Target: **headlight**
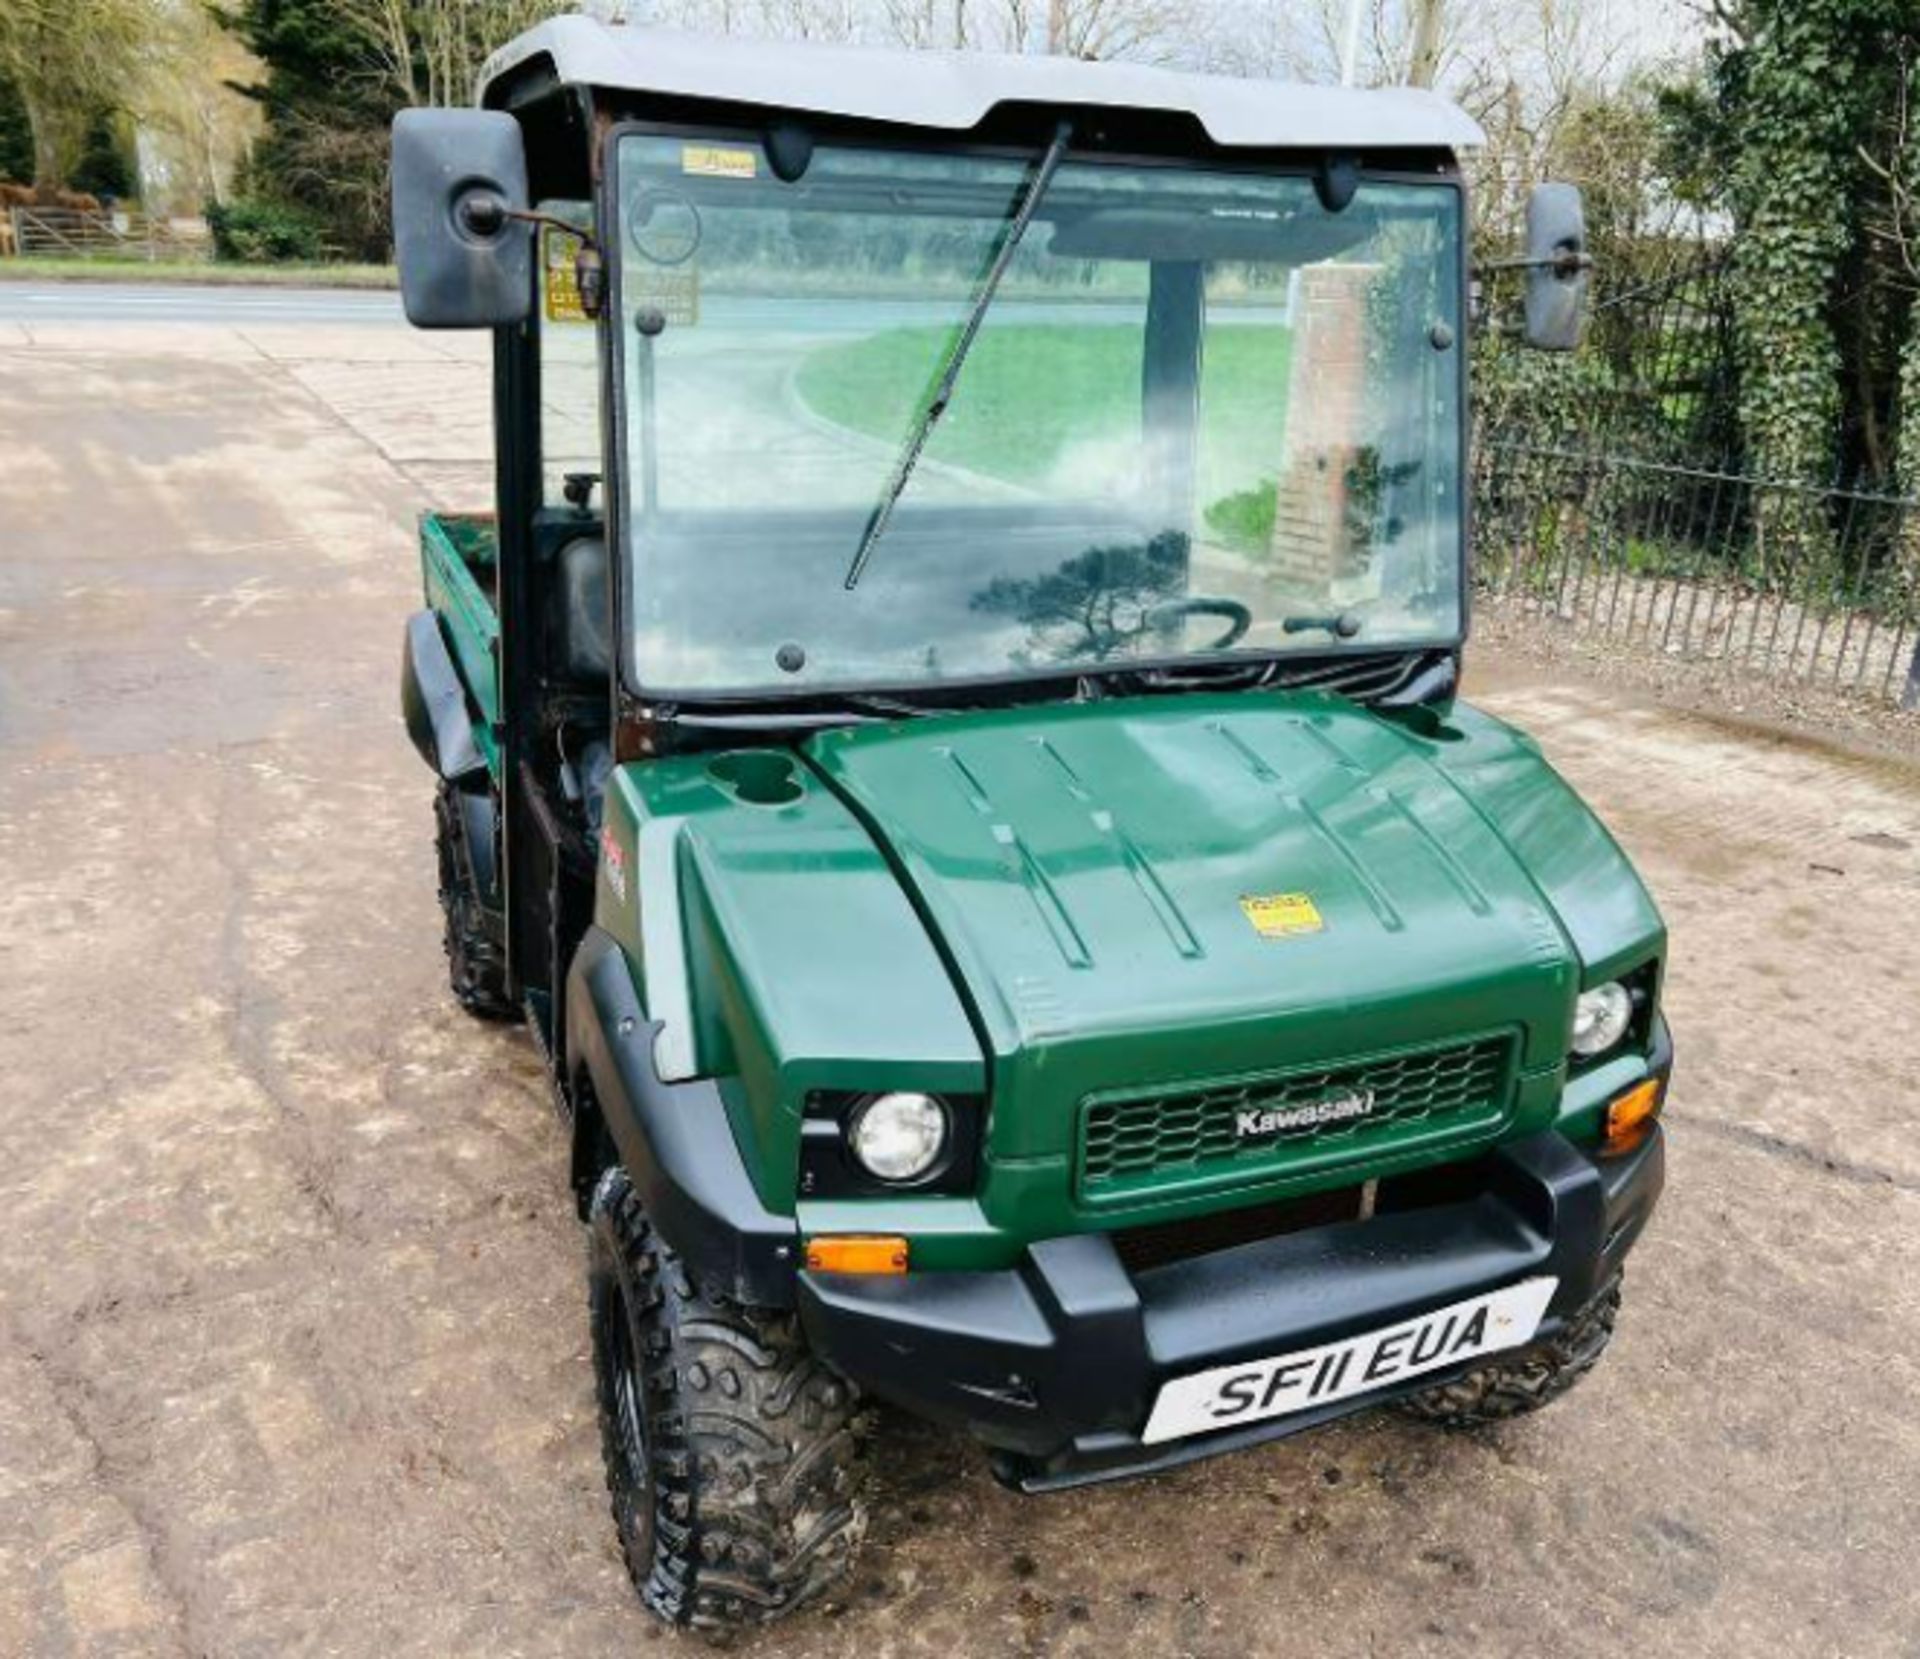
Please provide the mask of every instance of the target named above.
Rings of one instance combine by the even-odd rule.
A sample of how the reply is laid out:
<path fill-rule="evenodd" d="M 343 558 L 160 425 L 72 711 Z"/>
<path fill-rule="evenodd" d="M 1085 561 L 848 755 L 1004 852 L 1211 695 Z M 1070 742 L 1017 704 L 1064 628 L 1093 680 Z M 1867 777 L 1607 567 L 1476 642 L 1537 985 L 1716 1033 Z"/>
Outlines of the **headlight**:
<path fill-rule="evenodd" d="M 1612 1049 L 1624 1036 L 1631 1022 L 1633 1011 L 1632 996 L 1620 982 L 1608 982 L 1580 994 L 1576 1001 L 1570 1046 L 1575 1055 L 1587 1059 Z"/>
<path fill-rule="evenodd" d="M 933 1171 L 946 1151 L 950 1135 L 950 1120 L 946 1106 L 933 1096 L 911 1092 L 892 1092 L 875 1097 L 858 1108 L 847 1127 L 848 1143 L 856 1159 L 873 1177 L 890 1182 L 911 1182 Z"/>

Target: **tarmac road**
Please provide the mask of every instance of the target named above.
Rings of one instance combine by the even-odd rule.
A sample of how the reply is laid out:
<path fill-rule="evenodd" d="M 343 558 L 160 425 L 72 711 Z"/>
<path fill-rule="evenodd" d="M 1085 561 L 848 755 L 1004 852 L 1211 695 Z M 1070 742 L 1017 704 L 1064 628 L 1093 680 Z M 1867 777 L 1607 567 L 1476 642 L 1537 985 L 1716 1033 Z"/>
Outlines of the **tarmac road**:
<path fill-rule="evenodd" d="M 0 325 L 52 322 L 231 324 L 240 321 L 268 321 L 282 324 L 343 323 L 392 328 L 404 326 L 397 292 L 155 283 L 150 285 L 80 282 L 38 284 L 0 281 Z"/>
<path fill-rule="evenodd" d="M 485 342 L 306 314 L 293 326 L 223 293 L 174 318 L 0 320 L 0 963 L 0 1654 L 614 1654 L 666 1643 L 627 1594 L 601 1491 L 585 1350 L 581 1258 L 558 1133 L 525 1040 L 463 1019 L 443 991 L 425 777 L 400 732 L 394 688 L 401 617 L 417 602 L 409 518 L 422 504 L 486 499 Z M 764 1654 L 1890 1654 L 1919 1652 L 1920 1150 L 1913 1017 L 1920 916 L 1920 771 L 1678 714 L 1485 664 L 1485 700 L 1532 728 L 1640 859 L 1674 926 L 1670 1006 L 1682 1048 L 1667 1202 L 1635 1259 L 1616 1350 L 1578 1395 L 1536 1419 L 1473 1437 L 1376 1417 L 1139 1485 L 1036 1500 L 1002 1493 L 963 1443 L 898 1423 L 880 1440 L 872 1545 L 847 1595 L 738 1650 Z"/>

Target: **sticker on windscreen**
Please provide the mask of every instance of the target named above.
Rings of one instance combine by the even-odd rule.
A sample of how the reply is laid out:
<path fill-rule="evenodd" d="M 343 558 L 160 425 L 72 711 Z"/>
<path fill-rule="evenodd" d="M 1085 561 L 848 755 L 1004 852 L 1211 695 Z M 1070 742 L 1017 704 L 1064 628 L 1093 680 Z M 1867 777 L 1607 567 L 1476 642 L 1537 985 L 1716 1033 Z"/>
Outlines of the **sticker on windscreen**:
<path fill-rule="evenodd" d="M 688 144 L 682 150 L 682 168 L 684 173 L 698 176 L 752 179 L 757 176 L 758 153 L 752 148 Z"/>
<path fill-rule="evenodd" d="M 633 268 L 628 271 L 625 282 L 625 293 L 629 311 L 644 337 L 651 337 L 664 327 L 688 327 L 698 323 L 700 312 L 700 286 L 697 266 L 688 265 L 676 268 Z"/>
<path fill-rule="evenodd" d="M 645 191 L 634 200 L 628 214 L 629 240 L 636 251 L 651 264 L 667 267 L 680 267 L 690 260 L 700 244 L 702 229 L 701 219 L 693 202 L 678 191 L 662 189 Z"/>
<path fill-rule="evenodd" d="M 1296 893 L 1243 895 L 1239 902 L 1244 914 L 1257 933 L 1264 938 L 1282 938 L 1317 933 L 1324 929 L 1324 920 L 1310 894 Z"/>

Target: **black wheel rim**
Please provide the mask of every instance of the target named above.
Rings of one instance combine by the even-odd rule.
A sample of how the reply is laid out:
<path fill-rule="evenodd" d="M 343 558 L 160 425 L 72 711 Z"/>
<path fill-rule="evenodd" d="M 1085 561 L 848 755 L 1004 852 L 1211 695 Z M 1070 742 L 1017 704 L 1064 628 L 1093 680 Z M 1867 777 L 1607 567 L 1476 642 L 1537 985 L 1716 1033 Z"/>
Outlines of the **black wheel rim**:
<path fill-rule="evenodd" d="M 607 1311 L 607 1336 L 615 1435 L 626 1478 L 628 1526 L 633 1550 L 641 1558 L 651 1553 L 653 1529 L 651 1478 L 642 1395 L 644 1384 L 638 1360 L 639 1348 L 624 1288 L 616 1281 L 610 1286 Z"/>

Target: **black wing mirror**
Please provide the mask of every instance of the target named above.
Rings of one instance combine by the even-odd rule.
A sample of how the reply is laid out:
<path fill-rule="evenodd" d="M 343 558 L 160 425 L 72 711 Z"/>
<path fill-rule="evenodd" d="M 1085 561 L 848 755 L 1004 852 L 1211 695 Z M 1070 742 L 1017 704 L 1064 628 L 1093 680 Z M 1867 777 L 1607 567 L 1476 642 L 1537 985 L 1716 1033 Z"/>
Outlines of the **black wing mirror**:
<path fill-rule="evenodd" d="M 1542 350 L 1565 352 L 1577 347 L 1585 322 L 1591 262 L 1587 249 L 1582 198 L 1578 188 L 1561 182 L 1536 185 L 1530 195 L 1526 214 L 1525 299 L 1525 337 L 1528 344 Z"/>
<path fill-rule="evenodd" d="M 392 130 L 392 196 L 395 245 L 404 310 L 410 322 L 424 329 L 498 327 L 521 323 L 530 312 L 532 284 L 532 237 L 526 221 L 528 188 L 523 136 L 517 120 L 504 112 L 434 108 L 404 110 L 395 117 Z"/>

